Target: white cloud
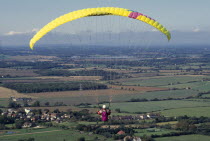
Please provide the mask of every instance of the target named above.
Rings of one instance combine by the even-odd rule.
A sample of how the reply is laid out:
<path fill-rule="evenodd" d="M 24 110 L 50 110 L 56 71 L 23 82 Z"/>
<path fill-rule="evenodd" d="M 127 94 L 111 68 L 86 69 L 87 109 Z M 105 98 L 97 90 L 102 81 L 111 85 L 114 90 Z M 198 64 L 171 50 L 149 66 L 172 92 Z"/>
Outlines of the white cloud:
<path fill-rule="evenodd" d="M 195 28 L 194 30 L 193 28 L 193 32 L 199 32 L 201 30 L 199 28 Z"/>
<path fill-rule="evenodd" d="M 34 28 L 33 30 L 32 28 L 32 32 L 38 32 L 40 30 L 38 28 Z"/>
<path fill-rule="evenodd" d="M 39 29 L 37 28 L 35 28 L 30 31 L 21 32 L 17 31 L 10 31 L 4 34 L 5 35 L 9 36 L 16 35 L 28 34 L 36 32 L 38 32 Z"/>
<path fill-rule="evenodd" d="M 157 32 L 158 31 L 155 27 L 154 29 L 153 27 L 152 32 Z"/>
<path fill-rule="evenodd" d="M 9 32 L 4 34 L 5 35 L 9 35 L 7 36 L 14 35 L 23 34 L 23 32 L 10 31 Z"/>

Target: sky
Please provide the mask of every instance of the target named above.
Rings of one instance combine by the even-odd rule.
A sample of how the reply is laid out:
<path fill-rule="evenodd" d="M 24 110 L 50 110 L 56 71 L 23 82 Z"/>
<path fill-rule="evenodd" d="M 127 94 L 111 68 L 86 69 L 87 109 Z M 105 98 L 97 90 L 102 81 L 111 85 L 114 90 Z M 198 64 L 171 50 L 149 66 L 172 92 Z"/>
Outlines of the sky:
<path fill-rule="evenodd" d="M 54 19 L 64 14 L 77 10 L 86 8 L 105 7 L 119 7 L 134 10 L 149 16 L 157 20 L 166 27 L 169 31 L 190 32 L 210 32 L 210 10 L 209 6 L 210 4 L 210 0 L 145 0 L 34 0 L 0 0 L 0 37 L 5 36 L 11 35 L 28 33 L 36 31 L 41 28 L 49 22 Z M 87 30 L 91 30 L 91 28 L 87 29 L 87 26 L 92 22 L 83 23 L 79 19 L 74 26 L 66 25 L 62 27 L 55 30 L 55 31 L 60 32 L 71 32 L 71 30 L 78 32 L 76 29 L 84 31 Z M 113 28 L 115 24 L 118 26 L 125 26 L 125 24 L 120 24 L 117 20 L 113 21 Z M 131 29 L 131 26 L 127 27 Z"/>

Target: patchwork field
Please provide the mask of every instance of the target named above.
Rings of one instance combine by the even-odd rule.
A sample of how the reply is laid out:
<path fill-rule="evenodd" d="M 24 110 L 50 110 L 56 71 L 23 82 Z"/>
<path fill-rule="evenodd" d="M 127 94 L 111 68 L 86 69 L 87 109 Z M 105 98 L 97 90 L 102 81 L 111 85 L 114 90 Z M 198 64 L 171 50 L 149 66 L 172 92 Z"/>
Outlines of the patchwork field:
<path fill-rule="evenodd" d="M 165 134 L 173 132 L 179 132 L 175 130 L 160 129 L 158 128 L 148 128 L 146 129 L 136 129 L 134 130 L 138 133 L 133 134 L 136 136 L 142 136 L 146 134 L 149 136 L 154 135 L 158 135 Z"/>
<path fill-rule="evenodd" d="M 77 131 L 69 130 L 62 130 L 58 128 L 49 128 L 45 129 L 33 129 L 35 130 L 22 129 L 17 131 L 15 130 L 10 130 L 9 135 L 7 134 L 0 135 L 0 140 L 3 140 L 16 141 L 19 139 L 24 139 L 33 138 L 37 141 L 53 140 L 54 141 L 61 141 L 65 140 L 72 141 L 78 140 L 81 137 L 85 137 L 86 140 L 93 140 L 97 137 L 101 139 L 105 139 L 105 137 L 99 135 L 95 135 L 91 133 L 85 132 L 85 133 Z M 106 141 L 110 141 L 112 140 L 108 140 Z"/>
<path fill-rule="evenodd" d="M 156 141 L 209 141 L 210 139 L 210 137 L 209 136 L 201 135 L 182 135 L 184 136 L 169 137 L 155 138 Z"/>
<path fill-rule="evenodd" d="M 196 96 L 198 92 L 193 90 L 184 90 L 186 89 L 181 90 L 155 91 L 157 90 L 161 90 L 161 88 L 147 87 L 145 87 L 123 86 L 123 90 L 119 87 L 113 87 L 113 89 L 99 90 L 91 90 L 71 91 L 56 92 L 36 93 L 31 93 L 26 95 L 31 96 L 38 97 L 40 101 L 44 102 L 48 101 L 52 103 L 59 102 L 63 102 L 68 105 L 83 103 L 96 103 L 104 101 L 110 101 L 110 97 L 113 103 L 114 102 L 122 102 L 129 101 L 132 99 L 141 99 L 145 98 L 149 100 L 157 98 L 159 99 L 172 98 L 185 98 L 191 96 Z M 136 89 L 133 92 L 132 88 Z M 131 90 L 128 89 L 130 88 Z"/>
<path fill-rule="evenodd" d="M 0 98 L 0 106 L 4 106 L 4 107 L 8 106 L 8 98 Z"/>
<path fill-rule="evenodd" d="M 147 78 L 149 77 L 144 78 L 138 77 L 140 78 L 135 78 L 125 79 L 120 81 L 119 79 L 119 83 L 120 82 L 124 85 L 134 85 L 147 86 L 156 87 L 172 85 L 174 86 L 176 84 L 187 84 L 185 83 L 189 84 L 189 82 L 202 81 L 203 78 L 209 78 L 208 76 L 198 75 L 179 75 L 175 77 L 173 76 L 163 76 L 155 77 Z"/>
<path fill-rule="evenodd" d="M 27 94 L 29 96 L 33 96 L 41 98 L 56 98 L 60 99 L 67 98 L 71 99 L 73 98 L 77 98 L 76 102 L 77 101 L 81 100 L 80 103 L 85 101 L 84 100 L 84 99 L 88 100 L 89 99 L 93 99 L 95 97 L 102 97 L 99 99 L 103 99 L 105 97 L 114 97 L 119 95 L 120 96 L 124 95 L 128 96 L 133 95 L 140 95 L 144 92 L 151 91 L 158 91 L 167 90 L 167 88 L 146 87 L 128 86 L 123 86 L 123 88 L 121 88 L 121 86 L 108 85 L 112 89 L 94 90 L 90 90 L 72 91 L 52 92 L 38 93 L 33 93 Z M 118 101 L 126 100 L 128 98 L 124 99 L 118 99 L 118 97 L 116 97 L 115 100 Z M 105 101 L 104 99 L 103 101 Z"/>
<path fill-rule="evenodd" d="M 40 76 L 36 77 L 26 77 L 10 78 L 5 78 L 1 80 L 2 82 L 17 83 L 28 83 L 45 82 L 55 82 L 59 81 L 57 82 L 73 81 L 92 81 L 90 80 L 95 81 L 99 80 L 102 78 L 99 76 L 71 76 L 67 77 L 59 76 Z"/>
<path fill-rule="evenodd" d="M 37 98 L 35 96 L 27 95 L 19 93 L 18 92 L 7 88 L 1 87 L 0 88 L 0 98 L 4 98 L 17 97 L 15 98 L 22 97 L 26 97 Z"/>
<path fill-rule="evenodd" d="M 49 79 L 54 80 L 52 79 L 63 81 L 82 81 L 95 80 L 99 80 L 103 77 L 99 76 L 70 76 L 68 77 L 64 76 L 66 77 L 58 76 L 44 76 L 40 77 L 35 77 L 33 78 L 42 79 Z"/>
<path fill-rule="evenodd" d="M 210 106 L 210 103 L 208 102 L 191 101 L 179 100 L 169 100 L 167 101 L 159 101 L 141 102 L 135 102 L 117 103 L 112 103 L 111 108 L 113 110 L 118 108 L 122 111 L 133 112 L 151 112 L 165 110 L 170 109 L 185 108 L 189 107 L 190 108 L 202 107 L 206 106 L 206 107 Z"/>
<path fill-rule="evenodd" d="M 199 117 L 203 116 L 206 117 L 210 117 L 210 107 L 195 107 L 191 108 L 181 108 L 166 110 L 161 111 L 160 113 L 165 116 L 181 116 L 185 115 L 189 116 L 193 117 L 191 116 Z"/>
<path fill-rule="evenodd" d="M 29 55 L 25 56 L 21 55 L 22 56 L 19 55 L 15 56 L 11 56 L 8 58 L 6 59 L 12 61 L 13 60 L 23 62 L 27 60 L 28 62 L 35 61 L 51 61 L 59 59 L 58 57 L 54 56 L 50 56 L 36 55 Z"/>
<path fill-rule="evenodd" d="M 201 92 L 206 92 L 210 91 L 210 81 L 199 81 L 201 82 L 196 82 L 181 84 L 177 84 L 169 86 L 165 86 L 168 88 L 172 87 L 175 88 L 187 88 L 187 87 L 193 90 L 195 90 Z"/>
<path fill-rule="evenodd" d="M 34 70 L 22 69 L 16 69 L 4 68 L 0 68 L 0 74 L 3 76 L 9 75 L 12 76 L 17 77 L 15 76 L 22 77 L 31 77 L 40 76 L 32 71 Z"/>

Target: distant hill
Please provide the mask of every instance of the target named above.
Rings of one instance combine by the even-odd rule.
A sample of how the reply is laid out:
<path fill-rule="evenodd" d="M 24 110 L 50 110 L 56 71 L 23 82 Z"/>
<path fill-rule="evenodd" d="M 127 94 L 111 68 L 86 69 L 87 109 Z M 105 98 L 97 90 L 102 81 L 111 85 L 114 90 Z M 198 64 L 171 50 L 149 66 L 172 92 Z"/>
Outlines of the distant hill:
<path fill-rule="evenodd" d="M 38 41 L 36 45 L 45 44 L 60 44 L 83 45 L 94 45 L 117 46 L 121 46 L 130 45 L 128 46 L 151 45 L 171 46 L 180 45 L 210 45 L 210 39 L 209 41 L 210 33 L 210 32 L 200 31 L 187 31 L 189 32 L 173 31 L 171 32 L 172 38 L 170 42 L 168 42 L 164 35 L 161 33 L 153 31 L 149 32 L 150 31 L 146 32 L 127 32 L 115 33 L 107 32 L 99 33 L 81 32 L 77 34 L 67 34 L 56 32 L 50 32 L 39 41 Z M 20 33 L 10 32 L 9 34 L 5 35 L 0 35 L 0 40 L 2 45 L 5 46 L 19 46 L 23 45 L 24 46 L 28 45 L 30 38 L 32 38 L 35 33 L 35 32 Z"/>

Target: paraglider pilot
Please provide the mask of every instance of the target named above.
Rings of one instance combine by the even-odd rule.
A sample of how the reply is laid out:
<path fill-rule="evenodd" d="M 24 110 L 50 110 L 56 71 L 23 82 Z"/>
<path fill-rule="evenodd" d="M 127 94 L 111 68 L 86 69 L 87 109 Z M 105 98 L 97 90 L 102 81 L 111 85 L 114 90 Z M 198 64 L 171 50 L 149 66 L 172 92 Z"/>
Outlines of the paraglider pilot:
<path fill-rule="evenodd" d="M 106 105 L 103 105 L 102 109 L 97 112 L 99 116 L 100 115 L 101 115 L 102 121 L 106 122 L 107 120 L 108 122 L 108 117 L 111 113 L 111 110 L 107 109 L 106 110 Z"/>

